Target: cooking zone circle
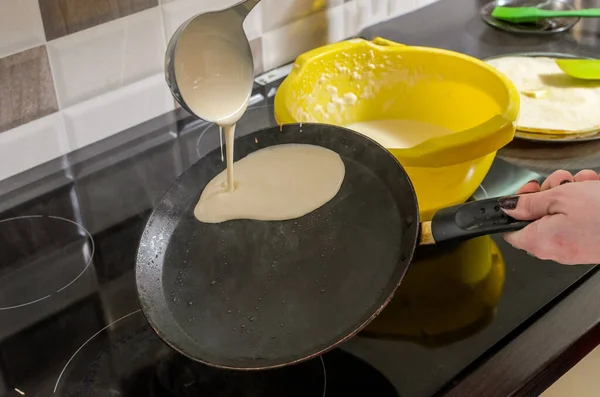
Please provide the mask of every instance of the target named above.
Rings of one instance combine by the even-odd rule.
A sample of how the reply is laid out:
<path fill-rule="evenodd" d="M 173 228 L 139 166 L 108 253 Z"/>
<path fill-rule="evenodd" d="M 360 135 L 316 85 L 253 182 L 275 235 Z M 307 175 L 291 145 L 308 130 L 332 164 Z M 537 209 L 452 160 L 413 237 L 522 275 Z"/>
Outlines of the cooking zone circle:
<path fill-rule="evenodd" d="M 326 397 L 327 381 L 324 359 L 320 357 L 297 365 L 279 369 L 259 372 L 231 371 L 214 368 L 191 360 L 169 348 L 161 341 L 147 324 L 139 309 L 122 317 L 98 331 L 79 347 L 67 362 L 59 374 L 54 386 L 53 394 L 66 397 L 71 396 L 103 397 L 109 395 L 132 397 L 143 396 L 153 397 L 160 396 L 186 397 L 191 396 L 256 397 L 295 397 L 305 396 Z"/>
<path fill-rule="evenodd" d="M 2 263 L 0 270 L 0 311 L 21 308 L 45 300 L 67 288 L 77 281 L 90 265 L 95 251 L 94 241 L 90 233 L 81 225 L 71 220 L 57 216 L 41 215 L 29 215 L 0 220 L 0 248 Z"/>

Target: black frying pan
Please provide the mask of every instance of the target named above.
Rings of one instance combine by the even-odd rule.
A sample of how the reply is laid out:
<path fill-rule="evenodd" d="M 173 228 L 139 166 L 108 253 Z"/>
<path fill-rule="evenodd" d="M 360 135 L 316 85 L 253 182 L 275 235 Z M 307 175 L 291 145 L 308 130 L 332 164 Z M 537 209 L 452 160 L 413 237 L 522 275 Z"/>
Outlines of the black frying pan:
<path fill-rule="evenodd" d="M 168 190 L 149 218 L 138 247 L 136 267 L 136 280 L 142 311 L 157 334 L 174 349 L 195 360 L 218 367 L 249 370 L 273 368 L 302 361 L 321 354 L 353 336 L 369 323 L 388 303 L 408 268 L 416 245 L 470 238 L 491 233 L 516 230 L 527 224 L 507 217 L 498 207 L 496 198 L 473 202 L 439 211 L 431 222 L 420 224 L 416 196 L 408 176 L 396 159 L 379 144 L 348 129 L 329 125 L 303 124 L 265 129 L 235 140 L 235 161 L 263 147 L 288 143 L 307 143 L 328 148 L 340 154 L 346 167 L 345 179 L 338 194 L 324 206 L 299 219 L 273 222 L 238 220 L 215 224 L 204 224 L 194 218 L 193 209 L 205 185 L 226 166 L 216 149 L 189 168 Z"/>

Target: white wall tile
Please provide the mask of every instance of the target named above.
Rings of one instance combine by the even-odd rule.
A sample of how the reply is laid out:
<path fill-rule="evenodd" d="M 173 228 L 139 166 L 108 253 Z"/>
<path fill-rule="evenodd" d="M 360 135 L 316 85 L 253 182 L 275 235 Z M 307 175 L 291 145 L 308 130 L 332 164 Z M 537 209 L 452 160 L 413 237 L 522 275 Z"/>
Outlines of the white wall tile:
<path fill-rule="evenodd" d="M 344 5 L 339 5 L 328 9 L 325 12 L 327 16 L 328 23 L 327 28 L 327 34 L 328 42 L 331 43 L 343 40 L 347 37 L 345 33 L 345 24 Z"/>
<path fill-rule="evenodd" d="M 259 3 L 251 12 L 248 16 L 244 22 L 244 29 L 249 40 L 257 39 L 263 33 L 262 10 L 262 3 Z"/>
<path fill-rule="evenodd" d="M 389 11 L 390 7 L 389 0 L 355 0 L 357 3 L 359 18 L 359 22 L 361 29 L 378 23 L 390 18 Z"/>
<path fill-rule="evenodd" d="M 151 77 L 63 110 L 66 133 L 71 151 L 75 150 L 110 136 L 174 109 L 174 102 L 164 79 L 164 75 L 160 73 Z"/>
<path fill-rule="evenodd" d="M 64 108 L 163 71 L 163 65 L 165 46 L 160 8 L 156 7 L 48 42 L 49 57 L 55 78 L 56 89 L 60 107 Z"/>
<path fill-rule="evenodd" d="M 2 0 L 0 3 L 0 57 L 4 57 L 14 53 L 22 51 L 41 44 L 45 42 L 45 36 L 39 7 L 38 0 Z"/>
<path fill-rule="evenodd" d="M 417 0 L 390 0 L 389 9 L 389 17 L 396 17 L 408 13 L 417 9 L 418 5 Z"/>
<path fill-rule="evenodd" d="M 162 9 L 165 23 L 165 34 L 167 43 L 175 31 L 181 24 L 190 18 L 198 14 L 227 8 L 239 2 L 241 0 L 170 0 L 167 2 L 163 1 Z M 259 37 L 262 32 L 262 22 L 261 3 L 259 3 L 248 16 L 245 21 L 244 28 L 249 40 Z"/>
<path fill-rule="evenodd" d="M 353 0 L 347 2 L 343 5 L 344 28 L 345 37 L 350 37 L 355 36 L 361 31 L 360 19 L 357 2 Z"/>
<path fill-rule="evenodd" d="M 253 57 L 254 75 L 257 76 L 263 73 L 264 69 L 262 57 L 262 38 L 258 38 L 250 41 L 250 46 L 252 53 Z"/>
<path fill-rule="evenodd" d="M 263 62 L 266 71 L 292 61 L 300 54 L 309 50 L 326 44 L 336 39 L 337 29 L 329 30 L 328 11 L 326 10 L 296 21 L 275 30 L 265 33 L 262 38 L 263 52 Z"/>
<path fill-rule="evenodd" d="M 222 9 L 230 6 L 238 2 L 240 0 L 171 0 L 167 2 L 163 2 L 162 8 L 164 17 L 165 29 L 166 37 L 168 41 L 177 28 L 184 22 L 190 18 L 198 14 Z"/>
<path fill-rule="evenodd" d="M 439 0 L 417 0 L 418 5 L 419 7 L 423 7 L 429 5 L 438 1 L 441 1 Z"/>
<path fill-rule="evenodd" d="M 50 115 L 25 124 L 10 130 L 0 133 L 0 180 L 4 179 L 68 153 L 69 149 L 68 144 L 60 113 L 55 113 Z"/>
<path fill-rule="evenodd" d="M 293 22 L 308 17 L 312 14 L 317 13 L 328 7 L 339 6 L 342 2 L 338 0 L 262 0 L 263 24 L 263 32 L 268 32 L 280 28 Z"/>

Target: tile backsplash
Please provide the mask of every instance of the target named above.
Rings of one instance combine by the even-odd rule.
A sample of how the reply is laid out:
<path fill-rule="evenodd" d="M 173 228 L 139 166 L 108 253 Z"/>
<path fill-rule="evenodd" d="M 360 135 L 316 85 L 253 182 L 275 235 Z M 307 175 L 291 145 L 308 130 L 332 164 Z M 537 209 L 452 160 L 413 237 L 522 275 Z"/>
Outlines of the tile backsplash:
<path fill-rule="evenodd" d="M 175 105 L 163 77 L 163 59 L 167 41 L 182 22 L 199 13 L 226 8 L 240 0 L 3 0 L 0 8 L 0 181 L 72 151 L 93 143 L 174 109 Z M 257 74 L 293 61 L 297 55 L 312 48 L 356 35 L 365 27 L 415 10 L 437 0 L 262 0 L 245 21 L 244 27 L 251 44 Z"/>

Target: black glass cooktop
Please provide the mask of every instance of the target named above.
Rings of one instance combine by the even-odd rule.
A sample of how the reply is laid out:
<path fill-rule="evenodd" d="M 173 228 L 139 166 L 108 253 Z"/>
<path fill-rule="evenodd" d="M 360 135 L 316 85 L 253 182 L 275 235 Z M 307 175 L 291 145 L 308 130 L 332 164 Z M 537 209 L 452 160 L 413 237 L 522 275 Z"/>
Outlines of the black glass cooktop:
<path fill-rule="evenodd" d="M 491 350 L 499 348 L 533 316 L 589 271 L 591 267 L 565 267 L 537 260 L 506 245 L 501 238 L 481 237 L 447 250 L 420 250 L 410 271 L 389 307 L 360 335 L 320 358 L 284 369 L 248 373 L 219 370 L 189 360 L 171 350 L 157 338 L 140 313 L 134 283 L 134 258 L 136 245 L 149 212 L 172 181 L 190 165 L 220 144 L 216 126 L 193 119 L 179 110 L 173 114 L 158 118 L 84 149 L 0 183 L 0 396 L 286 396 L 335 396 L 364 395 L 414 397 L 435 395 Z M 538 175 L 497 160 L 474 198 L 507 194 Z M 238 135 L 274 125 L 271 96 L 254 104 L 238 125 Z"/>

